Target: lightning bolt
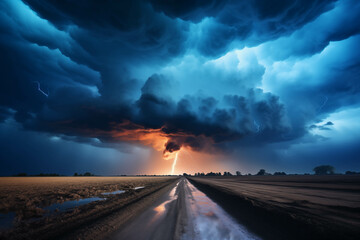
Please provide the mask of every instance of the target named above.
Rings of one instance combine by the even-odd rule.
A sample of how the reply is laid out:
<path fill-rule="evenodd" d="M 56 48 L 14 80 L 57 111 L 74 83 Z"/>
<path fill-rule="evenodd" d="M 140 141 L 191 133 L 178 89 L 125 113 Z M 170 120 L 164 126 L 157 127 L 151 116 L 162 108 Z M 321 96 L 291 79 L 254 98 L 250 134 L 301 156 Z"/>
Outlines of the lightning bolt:
<path fill-rule="evenodd" d="M 176 154 L 173 162 L 172 167 L 171 175 L 174 175 L 175 168 L 178 158 L 178 153 L 180 152 L 176 152 Z"/>
<path fill-rule="evenodd" d="M 40 82 L 37 81 L 33 81 L 37 84 L 38 88 L 38 92 L 39 90 L 44 96 L 48 97 L 49 95 L 49 94 L 44 92 L 41 88 L 40 86 Z"/>
<path fill-rule="evenodd" d="M 256 128 L 256 132 L 257 134 L 260 130 L 260 125 L 255 121 L 257 120 L 254 120 L 254 124 Z"/>

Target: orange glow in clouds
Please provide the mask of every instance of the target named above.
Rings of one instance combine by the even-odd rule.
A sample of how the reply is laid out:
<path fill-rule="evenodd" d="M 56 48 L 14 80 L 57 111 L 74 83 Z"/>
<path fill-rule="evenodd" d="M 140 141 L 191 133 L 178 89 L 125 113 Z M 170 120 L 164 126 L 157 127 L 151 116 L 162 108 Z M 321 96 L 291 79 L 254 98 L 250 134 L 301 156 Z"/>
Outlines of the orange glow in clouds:
<path fill-rule="evenodd" d="M 158 151 L 163 151 L 165 144 L 168 140 L 168 137 L 164 134 L 162 133 L 160 129 L 128 129 L 130 130 L 115 131 L 112 135 L 113 137 L 118 138 L 121 140 L 129 141 L 133 141 L 140 142 L 145 145 L 151 146 Z"/>
<path fill-rule="evenodd" d="M 174 135 L 166 134 L 159 129 L 147 129 L 140 125 L 135 124 L 128 121 L 117 125 L 116 125 L 115 129 L 111 133 L 112 137 L 117 138 L 120 140 L 138 142 L 144 145 L 151 146 L 158 151 L 164 151 L 166 142 L 170 139 L 169 137 Z M 163 154 L 163 159 L 167 160 L 171 160 L 175 158 L 176 152 L 167 152 Z"/>
<path fill-rule="evenodd" d="M 183 133 L 171 134 L 167 134 L 162 131 L 161 128 L 157 129 L 148 129 L 128 121 L 120 124 L 114 124 L 114 128 L 111 132 L 111 137 L 124 141 L 138 142 L 140 144 L 150 146 L 156 150 L 151 157 L 151 164 L 148 165 L 146 172 L 149 174 L 172 174 L 176 175 L 184 173 L 184 172 L 192 174 L 196 172 L 211 172 L 209 171 L 217 172 L 221 171 L 221 172 L 230 170 L 226 166 L 222 160 L 223 156 L 213 153 L 198 152 L 192 151 L 191 147 L 182 146 L 180 150 L 171 152 L 164 152 L 165 144 L 173 137 L 183 137 L 188 136 Z M 169 161 L 162 161 L 164 160 L 171 160 Z"/>

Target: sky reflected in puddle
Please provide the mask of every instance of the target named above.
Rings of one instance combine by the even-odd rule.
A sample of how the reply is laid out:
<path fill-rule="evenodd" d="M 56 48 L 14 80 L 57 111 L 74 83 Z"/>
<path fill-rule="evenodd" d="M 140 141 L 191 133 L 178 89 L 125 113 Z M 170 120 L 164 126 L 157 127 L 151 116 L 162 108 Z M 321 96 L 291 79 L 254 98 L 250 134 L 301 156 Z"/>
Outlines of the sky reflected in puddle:
<path fill-rule="evenodd" d="M 153 209 L 156 213 L 152 220 L 149 222 L 152 223 L 160 218 L 166 211 L 166 205 L 177 199 L 176 190 L 179 184 L 179 181 L 174 188 L 170 191 L 168 198 L 169 199 L 165 201 Z"/>
<path fill-rule="evenodd" d="M 119 190 L 115 191 L 102 193 L 102 195 L 113 195 L 125 193 L 125 190 Z"/>
<path fill-rule="evenodd" d="M 67 201 L 66 201 L 62 203 L 56 203 L 44 208 L 44 210 L 50 211 L 49 212 L 50 214 L 56 211 L 56 209 L 61 212 L 66 211 L 79 206 L 87 204 L 91 202 L 103 200 L 106 200 L 106 198 L 92 197 L 90 198 L 86 198 L 77 200 Z"/>
<path fill-rule="evenodd" d="M 0 213 L 0 230 L 11 228 L 13 225 L 14 220 L 15 216 L 15 212 L 10 212 L 6 213 Z"/>
<path fill-rule="evenodd" d="M 250 240 L 259 239 L 246 230 L 246 228 L 240 225 L 227 214 L 224 210 L 211 200 L 204 194 L 198 190 L 184 178 L 181 178 L 171 190 L 160 197 L 156 200 L 152 208 L 148 209 L 128 223 L 124 228 L 119 229 L 110 239 L 145 239 L 156 239 L 160 240 L 164 239 L 203 240 L 217 240 L 221 239 L 232 240 L 239 239 Z"/>
<path fill-rule="evenodd" d="M 135 187 L 134 190 L 137 190 L 145 188 L 145 186 L 138 186 L 140 187 Z"/>
<path fill-rule="evenodd" d="M 231 240 L 240 239 L 261 239 L 248 232 L 244 227 L 239 224 L 218 205 L 210 199 L 203 193 L 196 188 L 187 180 L 185 180 L 190 193 L 187 197 L 188 203 L 188 210 L 189 216 L 192 220 L 193 224 L 192 228 L 195 236 L 192 237 L 185 233 L 182 239 L 201 239 L 208 240 L 227 239 Z"/>

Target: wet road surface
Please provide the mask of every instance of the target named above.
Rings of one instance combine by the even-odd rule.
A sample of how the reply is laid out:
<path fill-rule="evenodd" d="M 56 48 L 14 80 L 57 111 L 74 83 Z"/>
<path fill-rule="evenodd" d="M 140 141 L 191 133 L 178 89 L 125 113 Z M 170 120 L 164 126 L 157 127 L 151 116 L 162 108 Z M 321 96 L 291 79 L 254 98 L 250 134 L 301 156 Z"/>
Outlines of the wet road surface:
<path fill-rule="evenodd" d="M 153 207 L 147 210 L 138 216 L 113 235 L 110 239 L 128 239 L 132 240 L 153 239 L 163 240 L 174 239 L 199 239 L 203 240 L 236 239 L 261 239 L 251 233 L 243 226 L 239 224 L 232 218 L 218 205 L 201 192 L 186 179 L 182 177 L 172 190 L 156 201 Z"/>

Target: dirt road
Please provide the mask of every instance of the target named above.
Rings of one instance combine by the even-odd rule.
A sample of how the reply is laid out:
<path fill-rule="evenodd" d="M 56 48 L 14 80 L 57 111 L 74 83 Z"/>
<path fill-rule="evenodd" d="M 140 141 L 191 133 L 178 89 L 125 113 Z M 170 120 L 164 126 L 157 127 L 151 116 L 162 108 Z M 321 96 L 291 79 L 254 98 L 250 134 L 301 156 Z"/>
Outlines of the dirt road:
<path fill-rule="evenodd" d="M 203 239 L 260 239 L 248 231 L 245 227 L 240 225 L 229 216 L 223 209 L 195 187 L 185 178 L 181 178 L 174 188 L 156 201 L 153 206 L 125 225 L 109 238 L 112 239 Z"/>
<path fill-rule="evenodd" d="M 335 239 L 359 239 L 360 230 L 360 176 L 334 175 L 325 176 L 301 175 L 291 176 L 271 176 L 193 177 L 189 178 L 190 182 L 222 206 L 236 219 L 263 238 L 272 240 L 289 239 Z"/>

